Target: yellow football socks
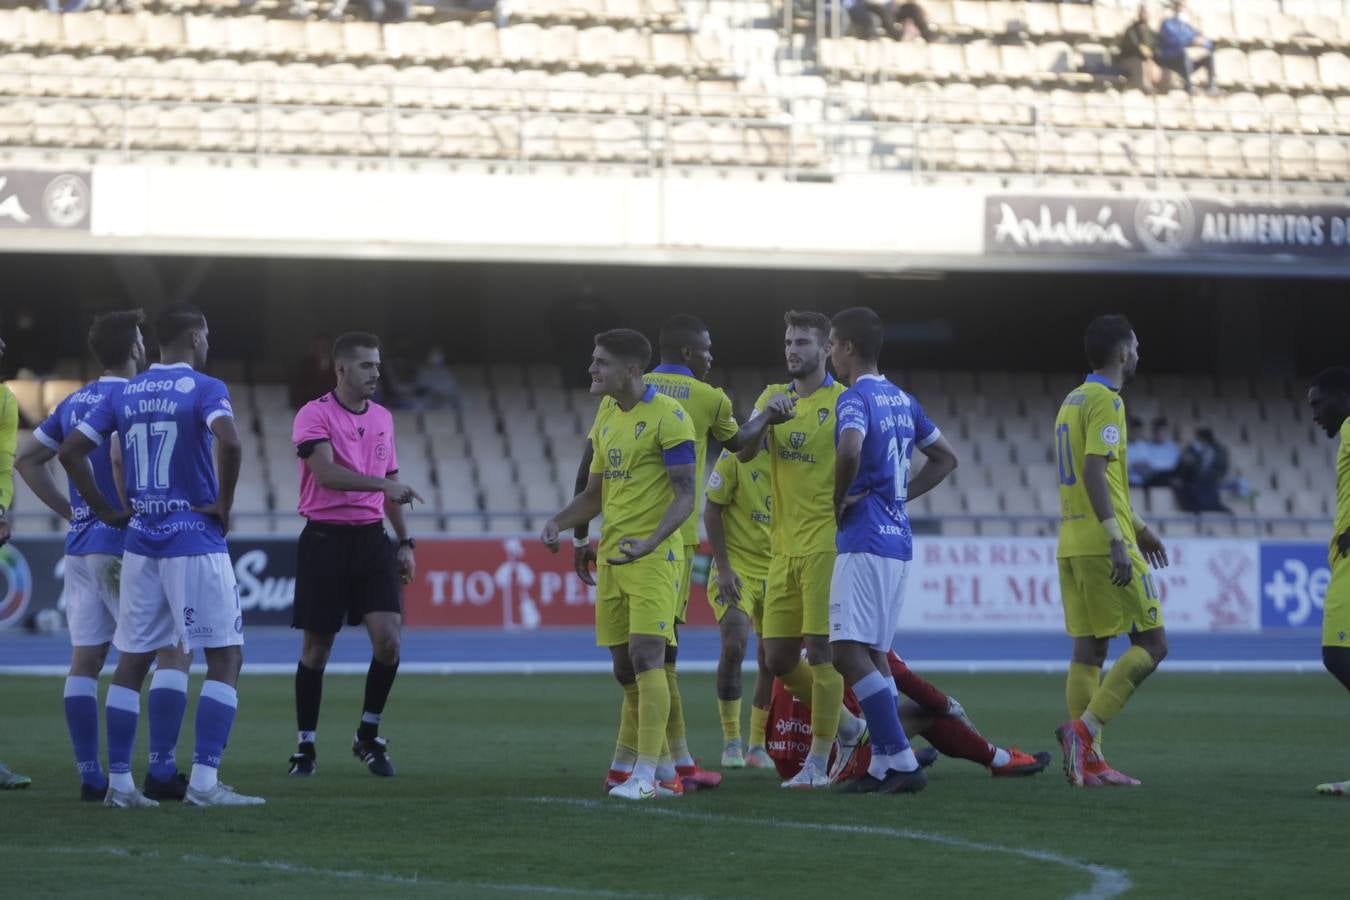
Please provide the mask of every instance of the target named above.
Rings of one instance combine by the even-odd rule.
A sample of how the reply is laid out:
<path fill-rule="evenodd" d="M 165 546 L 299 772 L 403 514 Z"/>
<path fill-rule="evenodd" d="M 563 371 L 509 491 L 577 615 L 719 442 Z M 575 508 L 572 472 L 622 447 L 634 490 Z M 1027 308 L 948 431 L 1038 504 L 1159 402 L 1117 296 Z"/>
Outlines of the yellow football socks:
<path fill-rule="evenodd" d="M 1156 664 L 1150 654 L 1140 647 L 1132 646 L 1114 663 L 1088 706 L 1086 713 L 1090 714 L 1104 725 L 1120 713 L 1134 691 L 1156 669 Z"/>
<path fill-rule="evenodd" d="M 686 738 L 686 726 L 683 713 L 682 700 L 678 685 L 676 667 L 675 663 L 666 663 L 664 667 L 670 699 L 669 713 L 666 728 L 666 736 L 670 746 L 671 753 L 677 765 L 691 765 L 693 761 L 689 753 Z"/>
<path fill-rule="evenodd" d="M 766 742 L 766 735 L 769 709 L 752 705 L 751 709 L 748 745 L 753 746 L 763 746 Z"/>
<path fill-rule="evenodd" d="M 779 678 L 794 698 L 811 706 L 813 697 L 813 669 L 804 660 L 800 660 L 795 668 L 786 675 Z"/>
<path fill-rule="evenodd" d="M 1101 678 L 1101 668 L 1070 661 L 1066 683 L 1066 699 L 1069 718 L 1074 719 L 1079 718 L 1088 707 L 1099 687 Z"/>
<path fill-rule="evenodd" d="M 615 768 L 630 770 L 637 760 L 639 703 L 639 689 L 637 683 L 623 685 L 624 698 L 621 710 L 621 719 L 614 759 Z"/>
<path fill-rule="evenodd" d="M 843 678 L 831 663 L 810 666 L 813 682 L 811 697 L 812 755 L 828 757 L 838 732 L 845 686 Z"/>
<path fill-rule="evenodd" d="M 732 700 L 718 700 L 719 715 L 722 728 L 723 740 L 728 741 L 739 740 L 741 736 L 740 722 L 742 702 L 740 697 Z"/>
<path fill-rule="evenodd" d="M 661 755 L 666 739 L 665 735 L 670 706 L 669 684 L 664 670 L 657 668 L 638 673 L 636 679 L 638 691 L 637 748 L 640 757 L 650 761 L 653 767 Z"/>

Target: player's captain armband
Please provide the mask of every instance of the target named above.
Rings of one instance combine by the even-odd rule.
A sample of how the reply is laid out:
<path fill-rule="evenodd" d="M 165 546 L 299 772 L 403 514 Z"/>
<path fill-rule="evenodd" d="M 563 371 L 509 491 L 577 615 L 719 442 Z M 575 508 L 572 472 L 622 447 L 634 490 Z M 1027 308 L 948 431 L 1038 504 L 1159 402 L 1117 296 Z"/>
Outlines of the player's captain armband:
<path fill-rule="evenodd" d="M 1138 513 L 1131 510 L 1132 519 L 1132 523 L 1135 530 L 1136 534 L 1146 529 L 1147 525 L 1138 514 Z"/>
<path fill-rule="evenodd" d="M 696 456 L 693 441 L 685 441 L 663 451 L 663 462 L 667 466 L 695 464 Z"/>
<path fill-rule="evenodd" d="M 1123 541 L 1123 532 L 1119 523 L 1114 517 L 1100 522 L 1101 526 L 1108 536 L 1113 541 Z"/>

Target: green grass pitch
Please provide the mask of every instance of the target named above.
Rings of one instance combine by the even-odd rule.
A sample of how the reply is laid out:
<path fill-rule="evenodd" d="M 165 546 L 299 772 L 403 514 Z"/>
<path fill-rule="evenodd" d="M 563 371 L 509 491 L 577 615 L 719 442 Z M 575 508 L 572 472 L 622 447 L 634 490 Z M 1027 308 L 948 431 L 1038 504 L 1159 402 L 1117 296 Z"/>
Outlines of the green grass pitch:
<path fill-rule="evenodd" d="M 1064 784 L 1051 734 L 1062 715 L 1062 677 L 1041 675 L 935 676 L 935 682 L 959 698 L 985 733 L 997 742 L 1055 751 L 1056 765 L 1039 777 L 999 782 L 963 760 L 939 760 L 925 792 L 913 797 L 855 797 L 782 791 L 768 772 L 729 772 L 721 788 L 671 800 L 638 805 L 606 800 L 600 790 L 617 720 L 619 690 L 603 676 L 402 677 L 387 708 L 384 729 L 400 774 L 392 780 L 375 779 L 349 753 L 363 679 L 333 676 L 326 681 L 317 778 L 301 781 L 284 775 L 294 736 L 292 680 L 282 677 L 244 676 L 239 715 L 222 770 L 225 781 L 269 800 L 263 808 L 117 811 L 81 803 L 61 710 L 59 678 L 7 678 L 0 682 L 0 758 L 35 780 L 27 791 L 0 793 L 0 896 L 9 897 L 461 897 L 546 896 L 847 897 L 903 896 L 1004 898 L 1129 897 L 1345 897 L 1350 889 L 1350 799 L 1319 798 L 1311 789 L 1319 781 L 1350 778 L 1350 697 L 1326 675 L 1167 675 L 1152 678 L 1106 735 L 1111 764 L 1143 780 L 1143 787 L 1076 791 Z M 688 675 L 681 679 L 695 752 L 715 764 L 721 747 L 710 675 Z M 192 707 L 179 748 L 180 761 L 191 760 Z M 143 776 L 145 718 L 134 771 Z"/>

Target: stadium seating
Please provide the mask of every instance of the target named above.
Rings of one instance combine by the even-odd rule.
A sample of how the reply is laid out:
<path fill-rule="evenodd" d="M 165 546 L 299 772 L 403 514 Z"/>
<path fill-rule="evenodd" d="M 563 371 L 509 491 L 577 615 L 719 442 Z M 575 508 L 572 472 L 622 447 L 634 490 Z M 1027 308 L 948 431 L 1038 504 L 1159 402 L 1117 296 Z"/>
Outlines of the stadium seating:
<path fill-rule="evenodd" d="M 936 0 L 925 5 L 943 40 L 929 44 L 791 34 L 781 38 L 770 25 L 779 15 L 768 3 L 709 3 L 696 15 L 672 0 L 520 0 L 503 28 L 481 15 L 418 7 L 416 22 L 293 21 L 284 2 L 261 0 L 244 9 L 195 2 L 155 3 L 139 14 L 55 16 L 2 0 L 0 29 L 0 146 L 37 149 L 424 157 L 462 160 L 813 169 L 825 174 L 865 165 L 930 173 L 1221 180 L 1275 179 L 1329 192 L 1347 175 L 1350 135 L 1350 23 L 1335 2 L 1274 3 L 1203 0 L 1192 5 L 1204 30 L 1216 39 L 1221 98 L 1123 91 L 1079 70 L 1084 59 L 1103 60 L 1133 11 L 1128 6 Z M 854 123 L 853 139 L 826 143 L 819 124 Z"/>
<path fill-rule="evenodd" d="M 461 393 L 459 408 L 395 412 L 401 476 L 425 497 L 429 505 L 413 512 L 413 527 L 424 532 L 532 531 L 569 498 L 595 402 L 586 391 L 563 391 L 556 368 L 537 365 L 526 367 L 456 367 Z M 1146 375 L 1130 388 L 1130 414 L 1146 421 L 1162 413 L 1181 430 L 1183 444 L 1193 426 L 1212 425 L 1230 453 L 1230 475 L 1247 481 L 1251 495 L 1228 500 L 1233 515 L 1181 513 L 1171 489 L 1134 490 L 1136 508 L 1169 535 L 1323 537 L 1329 525 L 1335 443 L 1313 427 L 1303 406 L 1283 381 L 1226 377 Z M 1051 442 L 1043 437 L 1062 396 L 1080 381 L 1074 374 L 913 370 L 888 373 L 894 381 L 917 395 L 950 437 L 964 461 L 950 483 L 913 504 L 912 514 L 952 534 L 1054 534 L 1059 504 Z M 229 384 L 247 447 L 236 507 L 241 531 L 298 532 L 299 465 L 289 438 L 292 415 L 284 385 L 241 381 Z M 35 422 L 79 381 L 10 381 L 25 421 Z M 783 377 L 775 370 L 736 368 L 720 373 L 739 416 L 744 418 L 765 384 Z M 56 531 L 61 525 L 16 478 L 15 525 L 29 531 Z"/>

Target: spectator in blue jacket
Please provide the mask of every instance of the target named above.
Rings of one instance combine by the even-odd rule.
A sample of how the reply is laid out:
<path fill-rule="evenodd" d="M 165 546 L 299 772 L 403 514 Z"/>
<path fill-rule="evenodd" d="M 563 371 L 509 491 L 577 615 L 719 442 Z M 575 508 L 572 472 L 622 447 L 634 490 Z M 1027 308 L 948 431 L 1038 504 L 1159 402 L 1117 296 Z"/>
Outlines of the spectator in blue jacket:
<path fill-rule="evenodd" d="M 1216 92 L 1214 60 L 1214 43 L 1186 20 L 1187 9 L 1184 0 L 1178 0 L 1173 5 L 1172 16 L 1163 22 L 1158 35 L 1159 52 L 1158 61 L 1163 67 L 1181 75 L 1187 92 L 1194 93 L 1192 75 L 1196 67 L 1203 67 L 1208 73 L 1208 88 L 1211 93 Z M 1205 52 L 1191 53 L 1192 48 L 1199 48 Z"/>

